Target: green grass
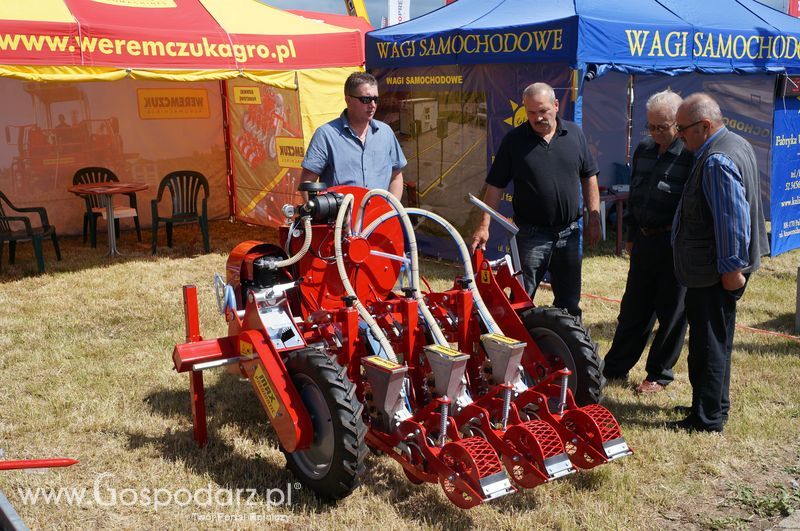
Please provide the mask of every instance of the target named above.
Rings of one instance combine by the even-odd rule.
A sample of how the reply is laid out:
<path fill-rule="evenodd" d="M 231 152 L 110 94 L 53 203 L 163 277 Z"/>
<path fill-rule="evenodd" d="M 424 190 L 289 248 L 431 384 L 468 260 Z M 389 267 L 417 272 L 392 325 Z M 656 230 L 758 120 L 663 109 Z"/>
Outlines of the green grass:
<path fill-rule="evenodd" d="M 45 245 L 47 275 L 37 276 L 30 246 L 19 246 L 16 267 L 4 263 L 0 279 L 0 446 L 6 459 L 69 457 L 81 460 L 78 466 L 41 472 L 0 471 L 0 486 L 30 528 L 105 528 L 148 529 L 290 527 L 337 529 L 372 527 L 391 529 L 426 528 L 560 529 L 708 529 L 766 528 L 799 505 L 791 480 L 800 477 L 800 341 L 738 329 L 733 354 L 731 418 L 724 435 L 671 433 L 659 426 L 677 418 L 671 407 L 691 401 L 684 353 L 676 368 L 676 382 L 658 396 L 636 397 L 629 386 L 608 386 L 605 403 L 621 422 L 624 435 L 637 452 L 631 457 L 466 511 L 451 506 L 437 485 L 411 485 L 393 460 L 370 454 L 363 486 L 337 505 L 323 504 L 304 488 L 295 489 L 274 435 L 248 383 L 222 369 L 206 372 L 210 444 L 202 450 L 193 444 L 187 377 L 172 370 L 171 350 L 184 336 L 181 285 L 198 285 L 202 334 L 208 338 L 225 334 L 225 325 L 216 310 L 211 284 L 214 272 L 223 273 L 228 251 L 241 240 L 272 238 L 273 231 L 218 221 L 211 226 L 213 252 L 204 256 L 197 227 L 177 228 L 175 250 L 160 249 L 156 258 L 128 232 L 123 233 L 119 248 L 127 255 L 113 260 L 103 257 L 103 239 L 94 250 L 74 238 L 62 238 L 63 262 L 55 262 L 51 246 Z M 739 324 L 793 334 L 798 251 L 767 261 L 752 281 L 738 309 Z M 589 252 L 584 264 L 584 293 L 612 299 L 622 298 L 628 264 L 606 244 Z M 144 491 L 211 488 L 215 492 L 255 488 L 255 506 L 221 503 L 159 506 L 129 502 Z M 96 484 L 105 503 L 112 489 L 123 496 L 113 507 L 93 503 L 23 504 L 19 488 L 85 488 L 89 500 Z M 587 295 L 582 302 L 586 323 L 602 354 L 609 350 L 619 304 Z M 436 289 L 449 288 L 456 270 L 447 264 L 426 261 L 422 267 Z M 289 484 L 292 488 L 292 505 L 270 505 Z M 644 379 L 643 360 L 632 373 L 632 383 Z M 541 289 L 536 304 L 549 304 L 552 294 Z"/>

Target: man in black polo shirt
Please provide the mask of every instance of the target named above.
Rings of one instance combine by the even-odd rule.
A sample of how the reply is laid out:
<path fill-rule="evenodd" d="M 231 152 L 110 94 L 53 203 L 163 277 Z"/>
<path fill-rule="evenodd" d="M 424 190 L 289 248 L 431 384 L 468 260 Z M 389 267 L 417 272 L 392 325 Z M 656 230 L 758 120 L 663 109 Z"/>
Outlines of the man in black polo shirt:
<path fill-rule="evenodd" d="M 485 203 L 497 210 L 506 185 L 514 182 L 513 217 L 520 230 L 517 239 L 522 263 L 524 284 L 532 299 L 545 273 L 550 271 L 555 306 L 566 309 L 571 315 L 580 316 L 581 262 L 579 221 L 582 212 L 581 191 L 589 214 L 586 237 L 588 245 L 597 244 L 600 232 L 599 195 L 596 176 L 598 172 L 597 164 L 588 149 L 585 137 L 577 124 L 557 118 L 558 102 L 551 86 L 544 83 L 533 83 L 522 94 L 528 120 L 508 133 L 502 141 L 486 180 Z M 490 217 L 485 213 L 472 239 L 472 249 L 484 246 L 489 236 Z"/>
<path fill-rule="evenodd" d="M 646 103 L 647 125 L 650 135 L 637 146 L 632 159 L 632 174 L 629 201 L 630 218 L 627 247 L 630 253 L 630 267 L 613 343 L 605 358 L 603 374 L 609 379 L 626 380 L 629 372 L 639 360 L 658 319 L 658 330 L 651 344 L 646 364 L 647 377 L 636 389 L 637 393 L 647 394 L 659 392 L 673 381 L 673 367 L 679 359 L 687 326 L 684 304 L 685 289 L 677 282 L 673 268 L 673 255 L 670 239 L 672 222 L 679 201 L 694 161 L 694 155 L 685 148 L 676 128 L 676 114 L 683 98 L 669 90 L 653 94 Z"/>

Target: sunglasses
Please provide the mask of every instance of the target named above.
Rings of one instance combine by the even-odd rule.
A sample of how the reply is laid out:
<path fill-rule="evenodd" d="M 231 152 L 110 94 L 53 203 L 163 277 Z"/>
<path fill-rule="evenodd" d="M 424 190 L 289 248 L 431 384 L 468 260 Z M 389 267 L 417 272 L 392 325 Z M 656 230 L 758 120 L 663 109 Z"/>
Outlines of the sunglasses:
<path fill-rule="evenodd" d="M 361 103 L 366 105 L 371 103 L 375 103 L 377 104 L 379 97 L 377 96 L 358 96 L 350 95 L 350 97 L 354 98 L 360 101 Z"/>
<path fill-rule="evenodd" d="M 646 129 L 651 132 L 663 133 L 669 130 L 674 124 L 674 121 L 673 123 L 653 125 L 654 124 L 646 124 Z"/>
<path fill-rule="evenodd" d="M 697 121 L 692 123 L 686 126 L 682 126 L 678 125 L 676 127 L 678 133 L 682 133 L 691 128 L 703 122 L 705 120 L 699 120 Z"/>

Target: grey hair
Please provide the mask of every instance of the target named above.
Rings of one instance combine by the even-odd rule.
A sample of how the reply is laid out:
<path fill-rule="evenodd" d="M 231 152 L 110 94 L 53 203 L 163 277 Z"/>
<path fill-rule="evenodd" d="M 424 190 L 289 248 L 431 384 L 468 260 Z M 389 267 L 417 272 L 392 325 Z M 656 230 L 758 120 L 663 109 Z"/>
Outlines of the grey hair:
<path fill-rule="evenodd" d="M 700 92 L 692 94 L 685 99 L 681 107 L 688 116 L 688 119 L 692 121 L 707 120 L 717 127 L 723 124 L 721 111 L 718 104 L 709 94 Z"/>
<path fill-rule="evenodd" d="M 523 99 L 528 99 L 540 94 L 543 94 L 549 97 L 552 102 L 555 102 L 556 99 L 554 91 L 552 87 L 546 83 L 540 82 L 536 82 L 538 83 L 533 83 L 526 87 L 523 92 Z"/>
<path fill-rule="evenodd" d="M 683 100 L 678 94 L 667 88 L 666 90 L 656 93 L 650 96 L 646 103 L 646 111 L 650 112 L 657 109 L 661 110 L 662 109 L 667 110 L 674 119 L 674 117 Z"/>

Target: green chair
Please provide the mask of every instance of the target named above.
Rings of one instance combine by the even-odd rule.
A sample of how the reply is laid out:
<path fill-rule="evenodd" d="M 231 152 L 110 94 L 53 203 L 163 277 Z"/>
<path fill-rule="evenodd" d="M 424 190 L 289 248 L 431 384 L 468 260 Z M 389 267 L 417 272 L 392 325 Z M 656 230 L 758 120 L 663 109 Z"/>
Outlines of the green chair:
<path fill-rule="evenodd" d="M 50 225 L 45 208 L 41 207 L 19 208 L 13 205 L 6 195 L 0 192 L 0 271 L 2 267 L 2 258 L 5 242 L 9 242 L 9 264 L 15 264 L 16 242 L 22 242 L 31 241 L 35 252 L 39 273 L 44 273 L 45 267 L 43 255 L 42 242 L 43 238 L 51 238 L 56 252 L 57 260 L 61 261 L 61 254 L 55 227 Z M 27 213 L 39 214 L 40 226 L 33 227 L 28 216 L 22 215 L 14 215 L 14 213 L 22 214 Z"/>
<path fill-rule="evenodd" d="M 91 247 L 97 247 L 97 221 L 100 216 L 106 217 L 106 207 L 101 196 L 93 195 L 81 195 L 85 202 L 86 210 L 83 221 L 83 242 L 87 243 L 87 228 L 91 242 Z M 109 169 L 101 167 L 85 167 L 76 171 L 73 178 L 73 185 L 92 183 L 119 182 L 119 178 Z M 138 241 L 142 241 L 138 212 L 136 193 L 132 192 L 123 195 L 128 195 L 129 207 L 114 204 L 114 212 L 115 234 L 118 238 L 120 233 L 119 222 L 120 218 L 132 217 L 134 222 Z"/>
<path fill-rule="evenodd" d="M 209 195 L 209 187 L 207 179 L 200 172 L 185 170 L 168 173 L 162 180 L 159 186 L 156 198 L 151 202 L 152 216 L 152 253 L 156 255 L 158 226 L 162 222 L 166 225 L 167 241 L 167 247 L 172 247 L 173 224 L 198 222 L 202 233 L 205 252 L 210 252 L 207 208 L 207 199 Z M 167 217 L 159 215 L 158 206 L 166 190 L 170 191 L 172 210 L 171 215 Z M 202 200 L 200 197 L 202 191 Z"/>

